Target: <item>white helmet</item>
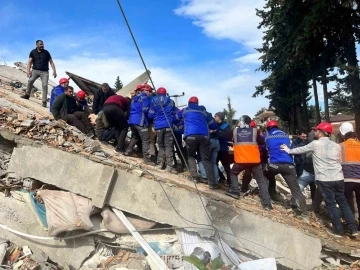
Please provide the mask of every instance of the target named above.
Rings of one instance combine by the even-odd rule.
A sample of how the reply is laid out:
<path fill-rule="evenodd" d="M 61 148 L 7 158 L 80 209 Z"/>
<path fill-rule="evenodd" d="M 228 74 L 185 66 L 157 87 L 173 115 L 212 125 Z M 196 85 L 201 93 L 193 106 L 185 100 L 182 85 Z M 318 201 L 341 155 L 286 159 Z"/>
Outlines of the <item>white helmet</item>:
<path fill-rule="evenodd" d="M 341 124 L 340 128 L 340 132 L 343 136 L 347 133 L 349 132 L 353 132 L 354 130 L 354 129 L 353 125 L 349 122 L 345 122 Z"/>

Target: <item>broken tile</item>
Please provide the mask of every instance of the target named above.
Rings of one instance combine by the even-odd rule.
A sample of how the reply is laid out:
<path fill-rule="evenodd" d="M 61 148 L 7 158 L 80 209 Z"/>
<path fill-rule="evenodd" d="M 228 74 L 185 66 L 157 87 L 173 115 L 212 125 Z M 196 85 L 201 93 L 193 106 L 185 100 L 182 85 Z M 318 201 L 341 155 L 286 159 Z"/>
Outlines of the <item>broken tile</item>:
<path fill-rule="evenodd" d="M 33 127 L 35 123 L 35 121 L 33 120 L 24 120 L 21 124 L 20 126 L 25 127 Z"/>

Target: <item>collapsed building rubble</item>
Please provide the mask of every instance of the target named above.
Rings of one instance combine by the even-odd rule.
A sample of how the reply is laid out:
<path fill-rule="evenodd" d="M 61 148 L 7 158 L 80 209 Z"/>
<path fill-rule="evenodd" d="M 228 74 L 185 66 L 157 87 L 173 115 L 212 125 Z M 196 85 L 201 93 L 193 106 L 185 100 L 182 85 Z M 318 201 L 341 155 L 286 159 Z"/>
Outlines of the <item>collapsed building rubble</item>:
<path fill-rule="evenodd" d="M 178 175 L 165 174 L 139 162 L 140 159 L 116 156 L 111 148 L 87 137 L 75 128 L 62 121 L 53 121 L 48 113 L 31 100 L 19 100 L 11 93 L 19 91 L 8 83 L 6 88 L 0 89 L 0 125 L 0 193 L 0 231 L 0 254 L 5 241 L 7 246 L 4 259 L 7 265 L 21 269 L 35 269 L 42 262 L 41 269 L 51 269 L 72 267 L 77 269 L 102 268 L 148 269 L 149 264 L 146 252 L 141 251 L 141 245 L 130 236 L 127 228 L 116 216 L 111 208 L 121 210 L 157 253 L 163 261 L 173 265 L 185 264 L 184 255 L 190 256 L 194 248 L 186 249 L 188 234 L 192 234 L 198 248 L 203 240 L 213 243 L 201 247 L 210 253 L 214 252 L 210 246 L 216 246 L 219 252 L 211 254 L 212 260 L 220 253 L 229 266 L 237 258 L 242 262 L 260 258 L 276 258 L 279 268 L 283 266 L 293 269 L 321 269 L 327 265 L 345 264 L 355 267 L 360 244 L 350 239 L 336 240 L 326 232 L 326 226 L 315 218 L 308 221 L 301 220 L 280 205 L 275 205 L 275 210 L 270 213 L 263 211 L 256 196 L 251 195 L 239 201 L 233 200 L 200 184 L 197 190 L 184 174 Z M 46 194 L 63 202 L 61 194 L 66 194 L 67 198 L 79 197 L 87 206 L 86 215 L 71 218 L 72 227 L 59 235 L 46 224 L 51 207 L 47 205 Z M 157 238 L 156 231 L 169 231 L 172 239 Z M 34 239 L 27 236 L 14 234 L 10 229 L 44 239 Z M 72 230 L 82 228 L 94 234 L 76 237 L 84 231 Z M 25 246 L 30 248 L 32 255 L 27 255 Z M 74 199 L 65 199 L 67 205 Z M 41 207 L 47 211 L 41 213 Z"/>

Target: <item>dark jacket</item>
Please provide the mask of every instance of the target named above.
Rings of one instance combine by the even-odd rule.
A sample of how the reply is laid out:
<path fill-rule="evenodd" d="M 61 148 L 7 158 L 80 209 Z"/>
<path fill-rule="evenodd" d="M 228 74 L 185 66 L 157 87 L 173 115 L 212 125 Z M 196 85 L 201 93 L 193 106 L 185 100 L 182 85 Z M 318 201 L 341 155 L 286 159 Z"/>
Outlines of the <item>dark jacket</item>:
<path fill-rule="evenodd" d="M 176 109 L 174 101 L 170 99 L 171 98 L 167 96 L 162 94 L 158 94 L 158 96 L 157 96 L 150 101 L 150 109 L 148 114 L 148 118 L 150 119 L 154 119 L 154 126 L 155 130 L 172 127 L 173 121 L 175 117 L 176 113 Z"/>
<path fill-rule="evenodd" d="M 52 110 L 52 106 L 56 97 L 62 95 L 60 94 L 64 94 L 65 90 L 65 88 L 60 85 L 59 85 L 55 87 L 54 87 L 51 92 L 50 101 L 50 113 Z"/>
<path fill-rule="evenodd" d="M 217 125 L 213 118 L 211 114 L 206 111 L 206 108 L 195 103 L 189 103 L 188 107 L 177 113 L 177 119 L 184 119 L 184 135 L 185 137 L 193 135 L 200 135 L 209 136 L 209 129 L 213 130 L 217 130 Z"/>
<path fill-rule="evenodd" d="M 220 146 L 220 151 L 229 151 L 228 142 L 231 141 L 231 137 L 229 140 L 229 134 L 232 134 L 232 132 L 231 128 L 227 122 L 225 121 L 221 122 L 223 123 L 217 123 L 218 127 L 215 133 L 219 140 Z"/>
<path fill-rule="evenodd" d="M 304 167 L 306 160 L 306 153 L 299 155 L 294 155 L 294 160 L 296 168 L 297 177 L 300 177 L 303 173 Z M 297 138 L 293 139 L 291 147 L 292 149 L 295 148 L 305 146 L 307 143 L 307 141 L 304 141 L 299 138 L 300 137 L 295 137 Z"/>
<path fill-rule="evenodd" d="M 94 114 L 98 114 L 99 112 L 103 110 L 103 106 L 106 100 L 111 96 L 116 95 L 116 93 L 110 88 L 108 92 L 106 93 L 103 92 L 102 89 L 98 90 L 98 91 L 95 96 L 93 102 L 93 110 Z"/>
<path fill-rule="evenodd" d="M 67 120 L 68 108 L 67 106 L 68 100 L 69 99 L 75 103 L 75 107 L 76 105 L 76 101 L 74 97 L 69 97 L 64 94 L 61 95 L 55 98 L 52 109 L 52 113 L 54 117 L 55 120 L 61 119 L 65 121 Z"/>

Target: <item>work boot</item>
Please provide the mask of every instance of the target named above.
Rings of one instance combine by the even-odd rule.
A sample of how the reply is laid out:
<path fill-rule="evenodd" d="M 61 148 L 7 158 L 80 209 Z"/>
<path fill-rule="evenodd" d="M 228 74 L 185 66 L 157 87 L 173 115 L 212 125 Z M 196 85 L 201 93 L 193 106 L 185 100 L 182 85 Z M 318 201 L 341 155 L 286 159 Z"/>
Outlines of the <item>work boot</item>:
<path fill-rule="evenodd" d="M 46 107 L 45 108 L 47 107 L 47 102 L 42 102 L 42 107 Z"/>
<path fill-rule="evenodd" d="M 269 211 L 273 210 L 273 208 L 271 204 L 267 204 L 269 205 L 263 205 L 264 210 Z"/>
<path fill-rule="evenodd" d="M 151 166 L 155 166 L 156 164 L 150 160 L 144 160 L 143 164 L 150 165 Z"/>
<path fill-rule="evenodd" d="M 209 185 L 209 189 L 212 190 L 214 190 L 219 189 L 219 185 L 217 184 L 213 185 Z"/>
<path fill-rule="evenodd" d="M 334 237 L 338 238 L 342 238 L 344 235 L 344 233 L 342 232 L 338 232 L 332 231 L 334 232 L 327 230 L 327 234 L 328 233 Z"/>
<path fill-rule="evenodd" d="M 25 94 L 21 96 L 20 97 L 24 99 L 28 99 L 31 97 L 29 95 Z"/>
<path fill-rule="evenodd" d="M 207 183 L 209 182 L 207 178 L 204 178 L 200 177 L 199 180 L 200 184 L 201 183 L 209 184 Z"/>
<path fill-rule="evenodd" d="M 155 166 L 156 169 L 163 170 L 165 169 L 165 165 L 164 162 L 161 162 Z"/>
<path fill-rule="evenodd" d="M 358 230 L 351 230 L 350 229 L 349 234 L 351 237 L 355 237 L 359 235 L 358 232 Z"/>
<path fill-rule="evenodd" d="M 157 156 L 153 156 L 153 154 L 150 158 L 151 162 L 155 163 L 156 165 L 157 163 Z"/>
<path fill-rule="evenodd" d="M 270 193 L 270 196 L 271 200 L 275 201 L 276 202 L 282 202 L 283 200 L 282 196 L 278 193 L 276 192 L 274 193 Z"/>
<path fill-rule="evenodd" d="M 225 193 L 228 197 L 229 196 L 235 199 L 239 199 L 240 197 L 239 193 L 234 192 L 230 191 L 228 191 Z"/>

